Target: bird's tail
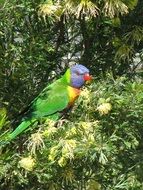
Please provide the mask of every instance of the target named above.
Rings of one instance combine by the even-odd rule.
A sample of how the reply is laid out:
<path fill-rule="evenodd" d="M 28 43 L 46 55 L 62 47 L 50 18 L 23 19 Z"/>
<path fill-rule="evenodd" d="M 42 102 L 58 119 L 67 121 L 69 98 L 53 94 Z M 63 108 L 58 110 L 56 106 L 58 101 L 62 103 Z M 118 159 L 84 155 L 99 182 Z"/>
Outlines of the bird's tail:
<path fill-rule="evenodd" d="M 7 133 L 1 136 L 3 137 L 0 137 L 0 146 L 2 146 L 9 143 L 10 141 L 14 139 L 21 133 L 27 129 L 30 125 L 36 121 L 36 119 L 29 119 L 22 121 L 22 123 L 11 133 Z"/>

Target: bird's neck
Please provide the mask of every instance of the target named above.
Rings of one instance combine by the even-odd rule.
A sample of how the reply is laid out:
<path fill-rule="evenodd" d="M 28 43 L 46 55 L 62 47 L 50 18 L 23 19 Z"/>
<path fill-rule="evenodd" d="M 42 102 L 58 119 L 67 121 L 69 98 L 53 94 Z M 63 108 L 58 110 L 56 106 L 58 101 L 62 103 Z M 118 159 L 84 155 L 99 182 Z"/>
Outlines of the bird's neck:
<path fill-rule="evenodd" d="M 71 86 L 71 82 L 70 77 L 71 79 L 71 73 L 69 68 L 62 77 L 62 81 L 69 86 Z"/>
<path fill-rule="evenodd" d="M 79 89 L 83 86 L 80 87 L 77 87 L 72 85 L 71 76 L 71 72 L 69 68 L 62 77 L 61 79 L 64 84 L 68 85 L 68 86 L 77 90 L 81 90 Z"/>
<path fill-rule="evenodd" d="M 71 73 L 69 68 L 64 75 L 63 74 L 62 80 L 64 83 L 65 84 L 68 86 L 67 88 L 69 95 L 69 106 L 71 106 L 78 97 L 80 94 L 80 89 L 78 88 L 73 87 L 71 84 Z"/>

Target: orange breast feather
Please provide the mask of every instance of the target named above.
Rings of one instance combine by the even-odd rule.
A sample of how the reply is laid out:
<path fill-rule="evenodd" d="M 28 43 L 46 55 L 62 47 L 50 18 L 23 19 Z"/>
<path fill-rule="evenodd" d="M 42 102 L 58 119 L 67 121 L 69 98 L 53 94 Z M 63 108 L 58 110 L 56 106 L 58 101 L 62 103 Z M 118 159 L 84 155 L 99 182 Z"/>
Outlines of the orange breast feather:
<path fill-rule="evenodd" d="M 76 99 L 77 99 L 80 94 L 80 90 L 69 86 L 68 88 L 69 98 L 70 102 L 69 100 L 69 105 L 72 105 Z"/>

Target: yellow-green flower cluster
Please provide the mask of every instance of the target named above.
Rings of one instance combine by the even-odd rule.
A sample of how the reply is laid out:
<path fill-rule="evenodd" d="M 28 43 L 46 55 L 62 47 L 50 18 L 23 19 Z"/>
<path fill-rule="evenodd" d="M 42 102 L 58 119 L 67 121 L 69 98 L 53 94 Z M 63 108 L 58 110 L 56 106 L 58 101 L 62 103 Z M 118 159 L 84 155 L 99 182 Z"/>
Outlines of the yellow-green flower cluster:
<path fill-rule="evenodd" d="M 47 119 L 45 123 L 46 124 L 46 128 L 43 132 L 43 136 L 47 138 L 51 137 L 52 136 L 57 132 L 57 127 L 56 129 L 55 124 L 56 122 L 51 119 Z"/>
<path fill-rule="evenodd" d="M 97 107 L 97 109 L 101 115 L 105 115 L 109 113 L 110 110 L 111 112 L 112 106 L 110 103 L 103 103 Z"/>
<path fill-rule="evenodd" d="M 84 106 L 87 107 L 87 103 L 88 105 L 91 100 L 91 91 L 89 89 L 85 88 L 81 91 L 80 97 L 79 99 L 79 103 L 81 99 L 81 101 L 84 101 Z"/>
<path fill-rule="evenodd" d="M 58 154 L 59 152 L 59 150 L 60 146 L 56 145 L 57 146 L 53 146 L 50 150 L 50 152 L 48 158 L 48 159 L 53 162 Z"/>
<path fill-rule="evenodd" d="M 28 171 L 32 171 L 35 165 L 36 164 L 35 159 L 30 156 L 28 157 L 22 158 L 19 162 L 19 166 L 23 168 Z"/>
<path fill-rule="evenodd" d="M 60 159 L 59 158 L 58 163 L 61 167 L 66 165 L 67 161 L 67 159 L 73 159 L 74 157 L 74 151 L 77 145 L 77 144 L 76 140 L 70 139 L 68 140 L 62 140 L 62 142 L 61 142 L 63 147 L 62 148 L 62 152 L 61 150 L 62 155 Z"/>
<path fill-rule="evenodd" d="M 86 88 L 84 88 L 81 92 L 80 96 L 87 99 L 90 97 L 90 91 Z"/>
<path fill-rule="evenodd" d="M 32 134 L 29 140 L 28 147 L 27 145 L 28 149 L 29 150 L 30 150 L 32 154 L 36 154 L 36 150 L 40 149 L 45 148 L 45 146 L 42 136 L 42 134 L 38 132 L 33 134 Z"/>

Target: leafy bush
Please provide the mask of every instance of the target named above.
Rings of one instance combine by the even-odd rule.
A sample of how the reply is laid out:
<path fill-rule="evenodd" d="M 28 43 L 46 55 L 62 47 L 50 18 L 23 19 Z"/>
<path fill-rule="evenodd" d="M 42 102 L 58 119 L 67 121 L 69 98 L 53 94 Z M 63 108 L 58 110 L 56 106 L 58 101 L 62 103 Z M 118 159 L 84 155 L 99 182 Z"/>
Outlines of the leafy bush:
<path fill-rule="evenodd" d="M 88 88 L 84 88 L 79 99 L 71 112 L 66 117 L 59 120 L 55 128 L 55 123 L 48 119 L 40 123 L 37 128 L 23 134 L 9 145 L 1 150 L 0 167 L 1 190 L 6 189 L 16 190 L 21 188 L 28 190 L 44 189 L 55 190 L 101 190 L 116 190 L 120 189 L 135 190 L 143 189 L 143 176 L 142 172 L 143 166 L 142 140 L 143 132 L 143 85 L 140 81 L 132 82 L 123 77 L 115 80 L 110 77 L 106 81 L 102 80 L 91 84 Z"/>

